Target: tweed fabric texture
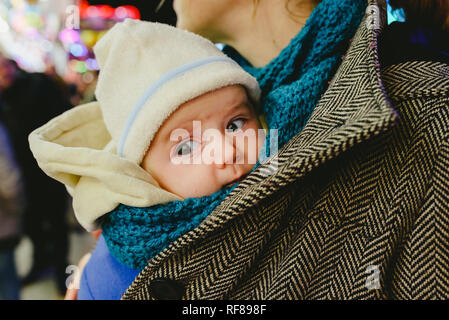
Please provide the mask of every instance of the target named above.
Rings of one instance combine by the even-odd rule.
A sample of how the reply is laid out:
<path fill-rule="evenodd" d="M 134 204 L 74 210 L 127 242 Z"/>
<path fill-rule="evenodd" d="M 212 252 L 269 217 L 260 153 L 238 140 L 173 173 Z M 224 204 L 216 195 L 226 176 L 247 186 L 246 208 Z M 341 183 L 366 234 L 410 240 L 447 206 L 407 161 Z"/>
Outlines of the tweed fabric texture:
<path fill-rule="evenodd" d="M 449 299 L 449 218 L 449 83 L 449 66 L 438 62 L 414 61 L 391 66 L 381 71 L 377 54 L 377 39 L 385 24 L 385 0 L 368 0 L 370 10 L 362 22 L 340 67 L 303 130 L 285 145 L 271 164 L 260 166 L 226 198 L 224 202 L 195 229 L 182 237 L 151 260 L 124 294 L 122 299 L 154 299 L 149 289 L 153 280 L 165 278 L 181 281 L 186 288 L 184 299 Z M 376 8 L 380 8 L 382 22 L 379 29 L 367 27 Z M 377 270 L 379 281 L 373 286 L 369 280 Z M 266 172 L 276 165 L 277 169 L 269 176 Z"/>

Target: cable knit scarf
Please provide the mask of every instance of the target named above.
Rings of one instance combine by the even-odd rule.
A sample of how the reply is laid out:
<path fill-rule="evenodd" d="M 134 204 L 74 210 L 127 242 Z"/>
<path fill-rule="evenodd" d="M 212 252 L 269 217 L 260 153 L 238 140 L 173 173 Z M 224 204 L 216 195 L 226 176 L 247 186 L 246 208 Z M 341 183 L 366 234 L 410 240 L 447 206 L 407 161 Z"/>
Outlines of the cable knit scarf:
<path fill-rule="evenodd" d="M 323 0 L 315 9 L 302 29 L 282 52 L 266 66 L 261 68 L 254 68 L 246 60 L 230 47 L 225 47 L 224 52 L 239 63 L 243 68 L 258 80 L 263 93 L 261 103 L 269 129 L 278 129 L 278 147 L 280 148 L 303 128 L 340 63 L 341 59 L 363 16 L 366 5 L 364 0 Z M 211 195 L 199 198 L 192 198 L 145 208 L 132 207 L 121 205 L 107 215 L 103 224 L 103 234 L 111 254 L 124 264 L 136 270 L 142 270 L 149 260 L 182 235 L 197 227 L 224 199 L 235 186 L 219 191 Z M 270 133 L 265 142 L 269 145 Z"/>

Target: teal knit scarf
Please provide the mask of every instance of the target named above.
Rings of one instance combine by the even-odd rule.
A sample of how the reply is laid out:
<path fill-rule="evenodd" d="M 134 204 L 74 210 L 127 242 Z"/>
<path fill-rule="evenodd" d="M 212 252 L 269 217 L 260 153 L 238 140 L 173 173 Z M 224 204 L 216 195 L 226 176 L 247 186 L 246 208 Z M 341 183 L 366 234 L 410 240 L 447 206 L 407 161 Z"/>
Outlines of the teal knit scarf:
<path fill-rule="evenodd" d="M 278 129 L 278 147 L 280 148 L 303 128 L 340 63 L 342 55 L 346 52 L 349 40 L 354 34 L 362 19 L 366 7 L 365 0 L 323 0 L 315 9 L 300 32 L 279 55 L 263 68 L 254 68 L 246 60 L 230 47 L 225 47 L 224 52 L 240 64 L 243 68 L 257 79 L 262 90 L 261 108 L 265 114 L 267 124 L 270 129 Z M 142 208 L 120 205 L 106 216 L 102 227 L 104 237 L 111 254 L 124 264 L 136 270 L 142 270 L 149 260 L 181 236 L 197 227 L 224 199 L 234 187 L 218 191 L 211 195 L 199 198 L 193 198 Z M 270 138 L 270 133 L 266 140 L 266 146 Z"/>

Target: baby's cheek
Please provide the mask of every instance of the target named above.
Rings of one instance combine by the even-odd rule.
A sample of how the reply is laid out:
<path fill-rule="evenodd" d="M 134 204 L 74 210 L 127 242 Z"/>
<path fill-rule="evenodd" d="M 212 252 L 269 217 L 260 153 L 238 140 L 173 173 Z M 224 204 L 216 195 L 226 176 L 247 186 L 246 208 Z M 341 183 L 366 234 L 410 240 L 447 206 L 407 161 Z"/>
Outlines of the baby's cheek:
<path fill-rule="evenodd" d="M 216 173 L 213 165 L 199 164 L 201 165 L 194 165 L 191 167 L 195 167 L 190 170 L 191 179 L 192 183 L 190 187 L 195 197 L 200 197 L 209 195 L 221 189 L 221 187 L 217 181 Z"/>
<path fill-rule="evenodd" d="M 198 172 L 197 165 L 185 164 L 171 164 L 166 170 L 166 179 L 167 183 L 166 186 L 168 190 L 177 194 L 183 198 L 195 197 L 202 192 L 201 189 L 203 185 L 203 181 L 204 173 Z"/>

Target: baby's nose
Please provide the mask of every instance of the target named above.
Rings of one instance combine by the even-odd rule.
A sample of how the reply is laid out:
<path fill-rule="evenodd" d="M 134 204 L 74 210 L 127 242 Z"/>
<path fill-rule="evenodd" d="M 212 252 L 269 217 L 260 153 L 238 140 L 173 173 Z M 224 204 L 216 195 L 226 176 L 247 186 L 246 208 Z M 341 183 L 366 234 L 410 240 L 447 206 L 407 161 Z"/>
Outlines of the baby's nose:
<path fill-rule="evenodd" d="M 223 152 L 224 150 L 223 159 L 223 163 L 226 164 L 232 164 L 236 162 L 236 151 L 234 142 L 232 136 L 226 135 L 225 135 L 223 140 Z"/>
<path fill-rule="evenodd" d="M 237 160 L 237 154 L 234 141 L 233 142 L 233 137 L 229 135 L 223 135 L 222 138 L 221 148 L 216 148 L 218 149 L 214 161 L 217 167 L 219 168 L 223 168 L 227 165 L 231 164 L 235 164 Z"/>

